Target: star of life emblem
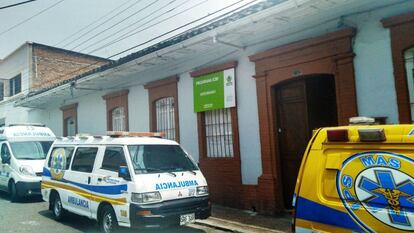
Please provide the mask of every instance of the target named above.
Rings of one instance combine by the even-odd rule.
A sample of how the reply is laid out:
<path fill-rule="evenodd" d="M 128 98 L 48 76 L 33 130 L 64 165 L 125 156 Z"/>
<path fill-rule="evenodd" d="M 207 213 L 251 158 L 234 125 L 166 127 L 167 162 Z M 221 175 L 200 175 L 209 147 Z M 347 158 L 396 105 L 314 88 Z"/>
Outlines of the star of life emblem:
<path fill-rule="evenodd" d="M 65 150 L 62 148 L 58 148 L 60 149 L 56 149 L 51 156 L 51 162 L 50 169 L 52 178 L 57 180 L 61 180 L 63 178 L 65 167 L 66 169 L 66 161 Z"/>
<path fill-rule="evenodd" d="M 393 231 L 397 230 L 414 231 L 414 180 L 411 175 L 414 171 L 414 161 L 406 156 L 385 152 L 364 152 L 350 157 L 344 162 L 341 169 L 337 175 L 337 188 L 339 196 L 347 210 L 356 222 L 370 232 Z"/>

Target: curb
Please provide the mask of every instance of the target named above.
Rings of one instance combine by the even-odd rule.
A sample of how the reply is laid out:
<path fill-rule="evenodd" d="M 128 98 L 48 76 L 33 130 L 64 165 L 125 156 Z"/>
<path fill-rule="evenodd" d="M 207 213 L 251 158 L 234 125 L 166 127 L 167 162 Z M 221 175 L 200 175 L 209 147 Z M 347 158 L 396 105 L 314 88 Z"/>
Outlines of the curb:
<path fill-rule="evenodd" d="M 238 222 L 222 219 L 217 218 L 213 217 L 209 217 L 208 219 L 204 220 L 198 220 L 194 223 L 196 224 L 205 226 L 229 232 L 241 233 L 254 232 L 263 232 L 280 233 L 284 233 L 283 231 L 252 225 L 245 224 Z"/>

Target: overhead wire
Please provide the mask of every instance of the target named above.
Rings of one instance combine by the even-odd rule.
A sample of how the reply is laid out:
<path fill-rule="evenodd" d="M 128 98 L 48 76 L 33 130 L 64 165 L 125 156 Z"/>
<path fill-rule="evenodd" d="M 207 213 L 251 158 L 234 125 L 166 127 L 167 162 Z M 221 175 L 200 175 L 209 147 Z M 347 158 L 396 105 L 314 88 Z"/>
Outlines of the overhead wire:
<path fill-rule="evenodd" d="M 150 43 L 167 35 L 173 32 L 177 31 L 197 22 L 201 21 L 215 14 L 232 7 L 246 0 L 241 0 L 227 6 L 207 15 L 182 25 L 174 29 L 168 31 L 157 36 L 153 38 L 143 42 L 124 50 L 119 52 L 112 55 L 107 58 L 108 59 L 118 56 L 124 53 L 132 50 L 146 44 Z M 232 13 L 245 7 L 251 4 L 252 3 L 256 2 L 259 0 L 254 0 L 237 8 L 225 14 L 227 14 Z M 210 22 L 217 20 L 217 19 L 222 17 L 221 15 L 207 21 Z M 174 36 L 177 37 L 178 35 Z"/>
<path fill-rule="evenodd" d="M 83 44 L 89 41 L 93 38 L 105 32 L 114 27 L 127 20 L 141 12 L 150 7 L 156 3 L 160 1 L 161 0 L 155 0 L 151 2 L 151 3 L 136 11 L 132 14 L 124 18 L 116 23 L 97 33 L 85 40 L 73 47 L 69 50 L 73 50 L 77 48 Z M 177 0 L 172 0 L 175 1 Z"/>
<path fill-rule="evenodd" d="M 137 4 L 143 0 L 137 0 L 137 1 L 129 5 L 122 10 L 116 14 L 107 19 L 98 25 L 89 30 L 84 33 L 83 33 L 79 36 L 67 43 L 60 47 L 66 47 L 71 44 L 77 41 L 87 35 L 93 31 L 111 20 L 120 15 L 126 11 L 130 9 Z"/>
<path fill-rule="evenodd" d="M 170 12 L 183 5 L 187 3 L 192 0 L 187 0 L 182 3 L 172 8 L 161 14 L 154 14 L 157 12 L 169 6 L 176 1 L 171 1 L 159 8 L 153 11 L 148 13 L 147 15 L 142 18 L 140 18 L 137 20 L 124 27 L 113 33 L 105 37 L 82 49 L 80 50 L 83 51 L 84 51 L 89 48 L 96 45 L 105 40 L 119 34 L 120 32 L 125 31 L 125 30 L 150 17 L 151 16 L 155 16 L 150 19 L 152 20 L 156 18 L 162 17 L 164 13 L 166 13 Z M 144 25 L 148 23 L 150 21 L 145 21 Z M 143 24 L 140 24 L 140 26 L 143 25 Z M 209 0 L 204 0 L 207 1 Z"/>
<path fill-rule="evenodd" d="M 57 2 L 46 8 L 31 16 L 12 26 L 5 30 L 1 32 L 0 31 L 0 36 L 3 35 L 8 32 L 16 28 L 25 23 L 41 14 L 54 7 L 66 0 L 61 0 Z"/>
<path fill-rule="evenodd" d="M 123 40 L 146 30 L 150 28 L 166 21 L 172 18 L 184 13 L 197 7 L 207 2 L 209 0 L 204 0 L 200 2 L 177 13 L 159 21 L 146 27 L 142 29 L 141 29 L 141 28 L 149 23 L 150 23 L 155 19 L 160 17 L 161 16 L 156 16 L 152 18 L 144 23 L 139 25 L 131 30 L 119 36 L 113 40 L 99 47 L 87 52 L 88 53 L 92 53 L 100 50 L 109 46 L 110 45 L 114 44 Z M 107 38 L 102 39 L 95 43 L 97 44 L 110 37 L 105 37 Z M 168 13 L 172 11 L 173 9 L 166 12 L 164 13 Z M 92 46 L 88 46 L 86 49 L 91 47 Z M 180 6 L 185 4 L 186 2 L 180 5 Z M 178 6 L 174 8 L 178 8 L 179 6 Z M 136 30 L 140 29 L 139 31 Z"/>
<path fill-rule="evenodd" d="M 222 11 L 230 8 L 246 0 L 241 0 L 237 2 L 227 6 L 215 11 L 214 12 L 207 15 L 199 18 L 183 25 L 169 31 L 153 38 L 130 48 L 117 53 L 110 56 L 105 59 L 110 59 L 121 54 L 136 48 L 142 45 L 149 43 L 158 39 L 161 37 L 178 30 L 191 24 L 207 18 Z M 75 74 L 82 70 L 86 70 L 86 69 L 99 63 L 100 62 L 95 62 L 78 69 L 75 70 L 68 73 L 66 73 L 56 77 L 57 78 L 68 76 L 70 77 L 70 75 Z M 251 1 L 251 2 L 238 7 L 222 15 L 216 17 L 207 21 L 208 22 L 205 23 L 215 21 L 217 17 L 218 18 L 223 17 L 221 16 L 231 14 L 245 7 L 254 2 L 259 1 L 257 0 L 256 0 Z"/>
<path fill-rule="evenodd" d="M 68 40 L 74 36 L 77 35 L 83 31 L 101 20 L 109 15 L 110 15 L 114 12 L 115 12 L 123 6 L 132 1 L 136 1 L 134 0 L 128 0 L 124 2 L 117 7 L 106 13 L 97 19 L 85 26 L 68 36 L 66 37 L 62 40 L 54 44 L 53 46 L 57 46 L 62 43 Z"/>
<path fill-rule="evenodd" d="M 17 3 L 4 6 L 0 7 L 0 10 L 3 9 L 9 8 L 25 4 L 35 1 L 37 0 L 27 0 L 29 1 L 25 1 Z"/>

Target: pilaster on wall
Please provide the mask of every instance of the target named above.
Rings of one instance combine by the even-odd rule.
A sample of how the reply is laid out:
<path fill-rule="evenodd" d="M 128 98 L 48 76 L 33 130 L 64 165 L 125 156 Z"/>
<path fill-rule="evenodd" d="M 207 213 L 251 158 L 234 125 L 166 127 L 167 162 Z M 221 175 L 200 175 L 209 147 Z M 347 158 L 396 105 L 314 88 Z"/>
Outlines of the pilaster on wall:
<path fill-rule="evenodd" d="M 391 39 L 391 44 L 394 74 L 398 108 L 399 116 L 399 123 L 411 123 L 412 121 L 410 101 L 409 94 L 405 64 L 404 56 L 404 52 L 408 49 L 414 47 L 414 12 L 412 13 L 406 14 L 392 17 L 382 20 L 383 26 L 390 29 Z"/>

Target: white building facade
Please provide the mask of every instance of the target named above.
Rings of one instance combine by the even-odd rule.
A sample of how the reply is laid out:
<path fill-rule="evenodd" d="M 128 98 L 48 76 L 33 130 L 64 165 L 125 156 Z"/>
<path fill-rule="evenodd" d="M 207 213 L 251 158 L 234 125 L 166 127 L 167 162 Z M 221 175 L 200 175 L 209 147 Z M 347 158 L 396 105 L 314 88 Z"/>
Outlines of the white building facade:
<path fill-rule="evenodd" d="M 178 141 L 198 161 L 209 182 L 213 201 L 226 205 L 269 213 L 274 213 L 290 207 L 291 198 L 301 157 L 312 130 L 317 127 L 346 124 L 349 117 L 360 115 L 374 117 L 381 123 L 411 123 L 412 80 L 414 32 L 397 28 L 414 24 L 414 3 L 409 0 L 391 4 L 387 1 L 339 1 L 315 1 L 303 0 L 299 1 L 265 1 L 211 25 L 196 29 L 138 52 L 91 72 L 74 77 L 67 83 L 34 91 L 17 101 L 14 106 L 28 108 L 28 121 L 44 123 L 58 135 L 70 135 L 76 133 L 85 133 L 101 135 L 111 130 L 148 131 L 162 131 L 167 133 L 167 137 Z M 195 112 L 198 101 L 194 90 L 197 80 L 216 75 L 228 70 L 234 70 L 236 106 Z M 402 58 L 398 58 L 395 38 L 404 37 L 408 45 Z M 395 71 L 400 59 L 403 63 L 403 73 Z M 76 128 L 69 128 L 72 121 L 76 124 Z"/>

